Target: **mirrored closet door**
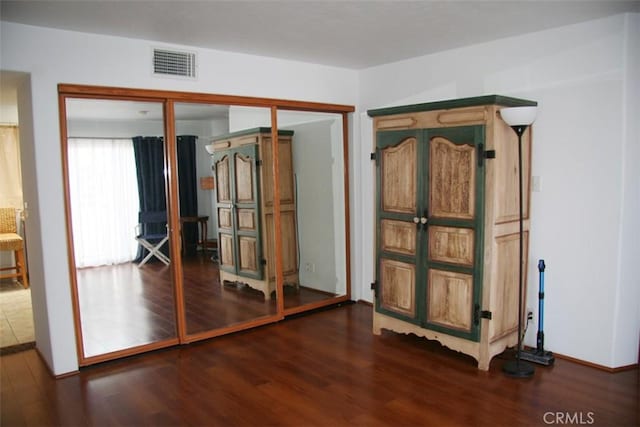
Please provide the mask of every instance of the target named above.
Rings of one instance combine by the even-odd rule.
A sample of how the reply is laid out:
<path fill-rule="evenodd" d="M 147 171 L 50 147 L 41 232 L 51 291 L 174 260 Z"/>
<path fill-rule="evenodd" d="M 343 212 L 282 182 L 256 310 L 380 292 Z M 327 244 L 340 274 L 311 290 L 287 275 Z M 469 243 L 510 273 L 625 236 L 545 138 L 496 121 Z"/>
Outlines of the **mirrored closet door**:
<path fill-rule="evenodd" d="M 68 231 L 69 260 L 80 367 L 87 365 L 173 345 L 191 342 L 278 321 L 289 315 L 349 300 L 349 260 L 347 156 L 347 115 L 354 107 L 270 99 L 72 85 L 59 85 L 59 92 Z"/>
<path fill-rule="evenodd" d="M 168 204 L 166 174 L 167 161 L 165 157 L 163 103 L 100 99 L 66 98 L 66 138 L 63 143 L 70 225 L 70 244 L 73 249 L 72 269 L 75 286 L 82 359 L 91 359 L 133 348 L 148 349 L 156 344 L 178 342 L 174 292 L 171 270 L 170 238 L 167 226 Z"/>
<path fill-rule="evenodd" d="M 277 297 L 274 278 L 268 279 L 267 261 L 273 257 L 264 226 L 266 212 L 263 208 L 264 193 L 274 184 L 265 172 L 268 168 L 261 157 L 270 146 L 270 109 L 201 103 L 176 103 L 174 107 L 177 142 L 179 197 L 181 232 L 182 286 L 187 340 L 220 334 L 238 327 L 244 327 L 277 315 Z M 193 159 L 186 160 L 186 152 L 193 153 Z M 189 189 L 183 182 L 194 183 Z"/>
<path fill-rule="evenodd" d="M 287 136 L 279 142 L 280 193 L 281 197 L 280 214 L 284 278 L 283 289 L 285 314 L 298 312 L 347 299 L 348 268 L 347 247 L 347 198 L 345 152 L 343 118 L 342 114 L 289 110 L 279 110 L 277 120 L 279 131 L 286 132 Z"/>

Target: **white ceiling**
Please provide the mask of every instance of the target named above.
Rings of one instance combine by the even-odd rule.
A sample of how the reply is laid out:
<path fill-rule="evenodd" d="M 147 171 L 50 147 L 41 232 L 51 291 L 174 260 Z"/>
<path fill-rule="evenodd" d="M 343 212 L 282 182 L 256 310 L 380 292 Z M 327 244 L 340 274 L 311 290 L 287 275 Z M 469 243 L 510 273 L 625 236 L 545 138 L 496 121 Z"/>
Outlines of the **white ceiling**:
<path fill-rule="evenodd" d="M 596 0 L 486 0 L 404 1 L 400 0 L 322 1 L 289 0 L 283 1 L 153 0 L 0 0 L 0 20 L 39 26 L 149 40 L 287 59 L 354 69 L 364 68 L 463 46 L 627 12 L 640 12 L 640 1 Z M 5 117 L 15 106 L 15 88 L 23 75 L 0 70 L 0 111 Z M 213 110 L 185 106 L 182 118 L 221 117 L 226 113 L 225 109 Z M 132 104 L 128 109 L 121 109 L 127 116 L 141 118 L 141 110 L 148 109 L 147 119 L 157 115 L 152 108 Z M 81 107 L 70 110 L 76 118 L 85 118 L 87 109 Z M 108 118 L 104 104 L 101 115 Z"/>
<path fill-rule="evenodd" d="M 1 20 L 32 25 L 134 38 L 302 61 L 355 69 L 364 68 L 467 45 L 631 11 L 640 12 L 640 1 L 594 0 L 514 0 L 382 1 L 203 1 L 181 0 L 164 1 L 98 0 L 71 1 L 65 0 L 43 1 L 23 0 L 19 1 L 1 0 L 0 5 Z"/>

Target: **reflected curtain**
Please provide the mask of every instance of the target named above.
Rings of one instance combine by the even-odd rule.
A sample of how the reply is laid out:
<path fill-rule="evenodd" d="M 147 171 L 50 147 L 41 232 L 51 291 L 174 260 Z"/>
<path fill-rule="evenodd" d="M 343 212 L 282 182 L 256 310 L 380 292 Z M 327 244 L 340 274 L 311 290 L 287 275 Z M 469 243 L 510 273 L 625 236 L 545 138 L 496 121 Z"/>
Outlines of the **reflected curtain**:
<path fill-rule="evenodd" d="M 164 146 L 162 137 L 146 136 L 138 136 L 133 138 L 139 193 L 140 211 L 167 211 L 165 184 Z M 196 216 L 198 211 L 197 202 L 197 188 L 195 148 L 197 136 L 177 136 L 177 152 L 179 181 L 180 213 L 181 217 Z M 194 254 L 197 244 L 197 224 L 185 223 L 183 230 L 185 245 L 184 250 L 186 254 Z M 144 248 L 139 248 L 137 260 L 141 260 L 147 252 Z M 155 233 L 163 230 L 148 229 L 143 231 Z"/>
<path fill-rule="evenodd" d="M 138 186 L 139 208 L 140 212 L 152 212 L 167 211 L 165 184 L 164 163 L 164 145 L 162 137 L 150 136 L 137 136 L 132 138 L 135 158 L 136 174 Z M 144 224 L 142 230 L 140 230 L 142 234 L 159 234 L 166 231 L 166 225 L 158 224 Z M 135 262 L 139 262 L 145 257 L 148 252 L 145 248 L 139 245 Z M 164 245 L 162 251 L 168 256 L 169 254 L 168 245 Z"/>
<path fill-rule="evenodd" d="M 136 257 L 137 245 L 133 237 L 138 215 L 138 189 L 132 143 L 131 139 L 100 139 L 68 138 L 69 179 L 73 235 L 76 263 L 77 268 L 130 262 Z"/>
<path fill-rule="evenodd" d="M 179 182 L 180 212 L 181 217 L 194 217 L 198 215 L 196 160 L 196 144 L 197 136 L 186 135 L 184 136 L 177 136 L 177 153 Z M 191 255 L 195 254 L 197 250 L 198 232 L 198 224 L 193 222 L 185 222 L 183 226 L 183 234 L 185 245 L 183 249 L 186 255 Z"/>

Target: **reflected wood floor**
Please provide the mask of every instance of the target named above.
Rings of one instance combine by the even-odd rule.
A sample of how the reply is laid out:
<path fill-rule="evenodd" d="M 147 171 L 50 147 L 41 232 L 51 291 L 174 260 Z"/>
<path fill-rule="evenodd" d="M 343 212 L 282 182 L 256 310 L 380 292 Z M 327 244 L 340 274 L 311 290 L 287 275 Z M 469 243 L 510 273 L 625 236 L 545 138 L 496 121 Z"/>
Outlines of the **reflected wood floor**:
<path fill-rule="evenodd" d="M 172 338 L 177 336 L 173 287 L 170 267 L 158 262 L 147 264 L 141 268 L 132 263 L 100 267 L 79 269 L 77 276 L 85 356 L 92 356 Z M 192 334 L 224 327 L 271 315 L 276 313 L 275 293 L 272 300 L 265 301 L 262 293 L 247 286 L 220 286 L 218 265 L 210 260 L 209 256 L 198 253 L 197 256 L 183 258 L 185 309 L 187 324 L 187 333 Z M 285 287 L 285 307 L 292 307 L 329 298 L 328 294 L 303 287 L 298 291 L 290 287 Z"/>
<path fill-rule="evenodd" d="M 310 314 L 270 325 L 185 346 L 168 349 L 84 368 L 78 375 L 58 380 L 52 379 L 34 350 L 0 357 L 2 405 L 0 422 L 3 426 L 44 425 L 140 426 L 145 425 L 242 426 L 341 426 L 364 425 L 413 426 L 496 426 L 545 425 L 560 413 L 601 426 L 640 426 L 638 369 L 612 374 L 559 359 L 553 367 L 538 367 L 533 378 L 523 380 L 506 377 L 501 371 L 502 360 L 494 359 L 488 372 L 478 371 L 472 359 L 420 338 L 385 332 L 380 337 L 371 334 L 372 307 L 362 304 L 354 304 Z"/>

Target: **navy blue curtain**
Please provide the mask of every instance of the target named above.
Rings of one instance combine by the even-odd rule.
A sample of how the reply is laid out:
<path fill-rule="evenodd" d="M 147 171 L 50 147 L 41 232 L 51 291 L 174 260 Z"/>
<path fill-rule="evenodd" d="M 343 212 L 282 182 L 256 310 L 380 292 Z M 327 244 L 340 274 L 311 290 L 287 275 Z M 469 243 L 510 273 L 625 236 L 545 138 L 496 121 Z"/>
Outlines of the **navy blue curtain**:
<path fill-rule="evenodd" d="M 149 137 L 137 136 L 132 138 L 134 151 L 139 197 L 140 213 L 155 212 L 166 212 L 166 196 L 164 172 L 164 145 L 162 137 L 148 136 Z M 160 224 L 142 224 L 141 234 L 160 234 L 166 232 L 166 225 Z M 145 257 L 148 251 L 139 245 L 136 258 L 133 262 L 139 262 Z M 166 244 L 162 250 L 168 257 L 169 251 Z M 157 261 L 154 258 L 150 261 Z"/>
<path fill-rule="evenodd" d="M 197 136 L 185 135 L 183 136 L 177 136 L 177 153 L 179 185 L 179 191 L 180 213 L 181 217 L 196 217 L 198 214 L 197 189 L 196 162 L 196 144 Z M 198 231 L 198 224 L 193 222 L 185 222 L 182 227 L 183 239 L 184 245 L 183 250 L 185 255 L 193 255 L 197 253 Z"/>
<path fill-rule="evenodd" d="M 167 210 L 164 168 L 165 170 L 163 137 L 151 136 L 137 136 L 132 139 L 136 166 L 139 194 L 140 212 L 158 212 Z M 180 209 L 180 216 L 197 216 L 197 191 L 196 164 L 196 136 L 178 136 L 177 152 L 178 164 Z M 198 235 L 197 230 L 197 224 L 187 224 L 183 230 L 185 245 L 183 249 L 186 255 L 196 253 Z M 149 229 L 141 230 L 145 233 L 162 233 L 161 225 L 148 225 Z M 146 254 L 146 250 L 140 247 L 135 261 L 140 261 Z M 162 251 L 168 253 L 168 247 Z M 150 229 L 154 227 L 160 227 L 157 229 Z"/>

